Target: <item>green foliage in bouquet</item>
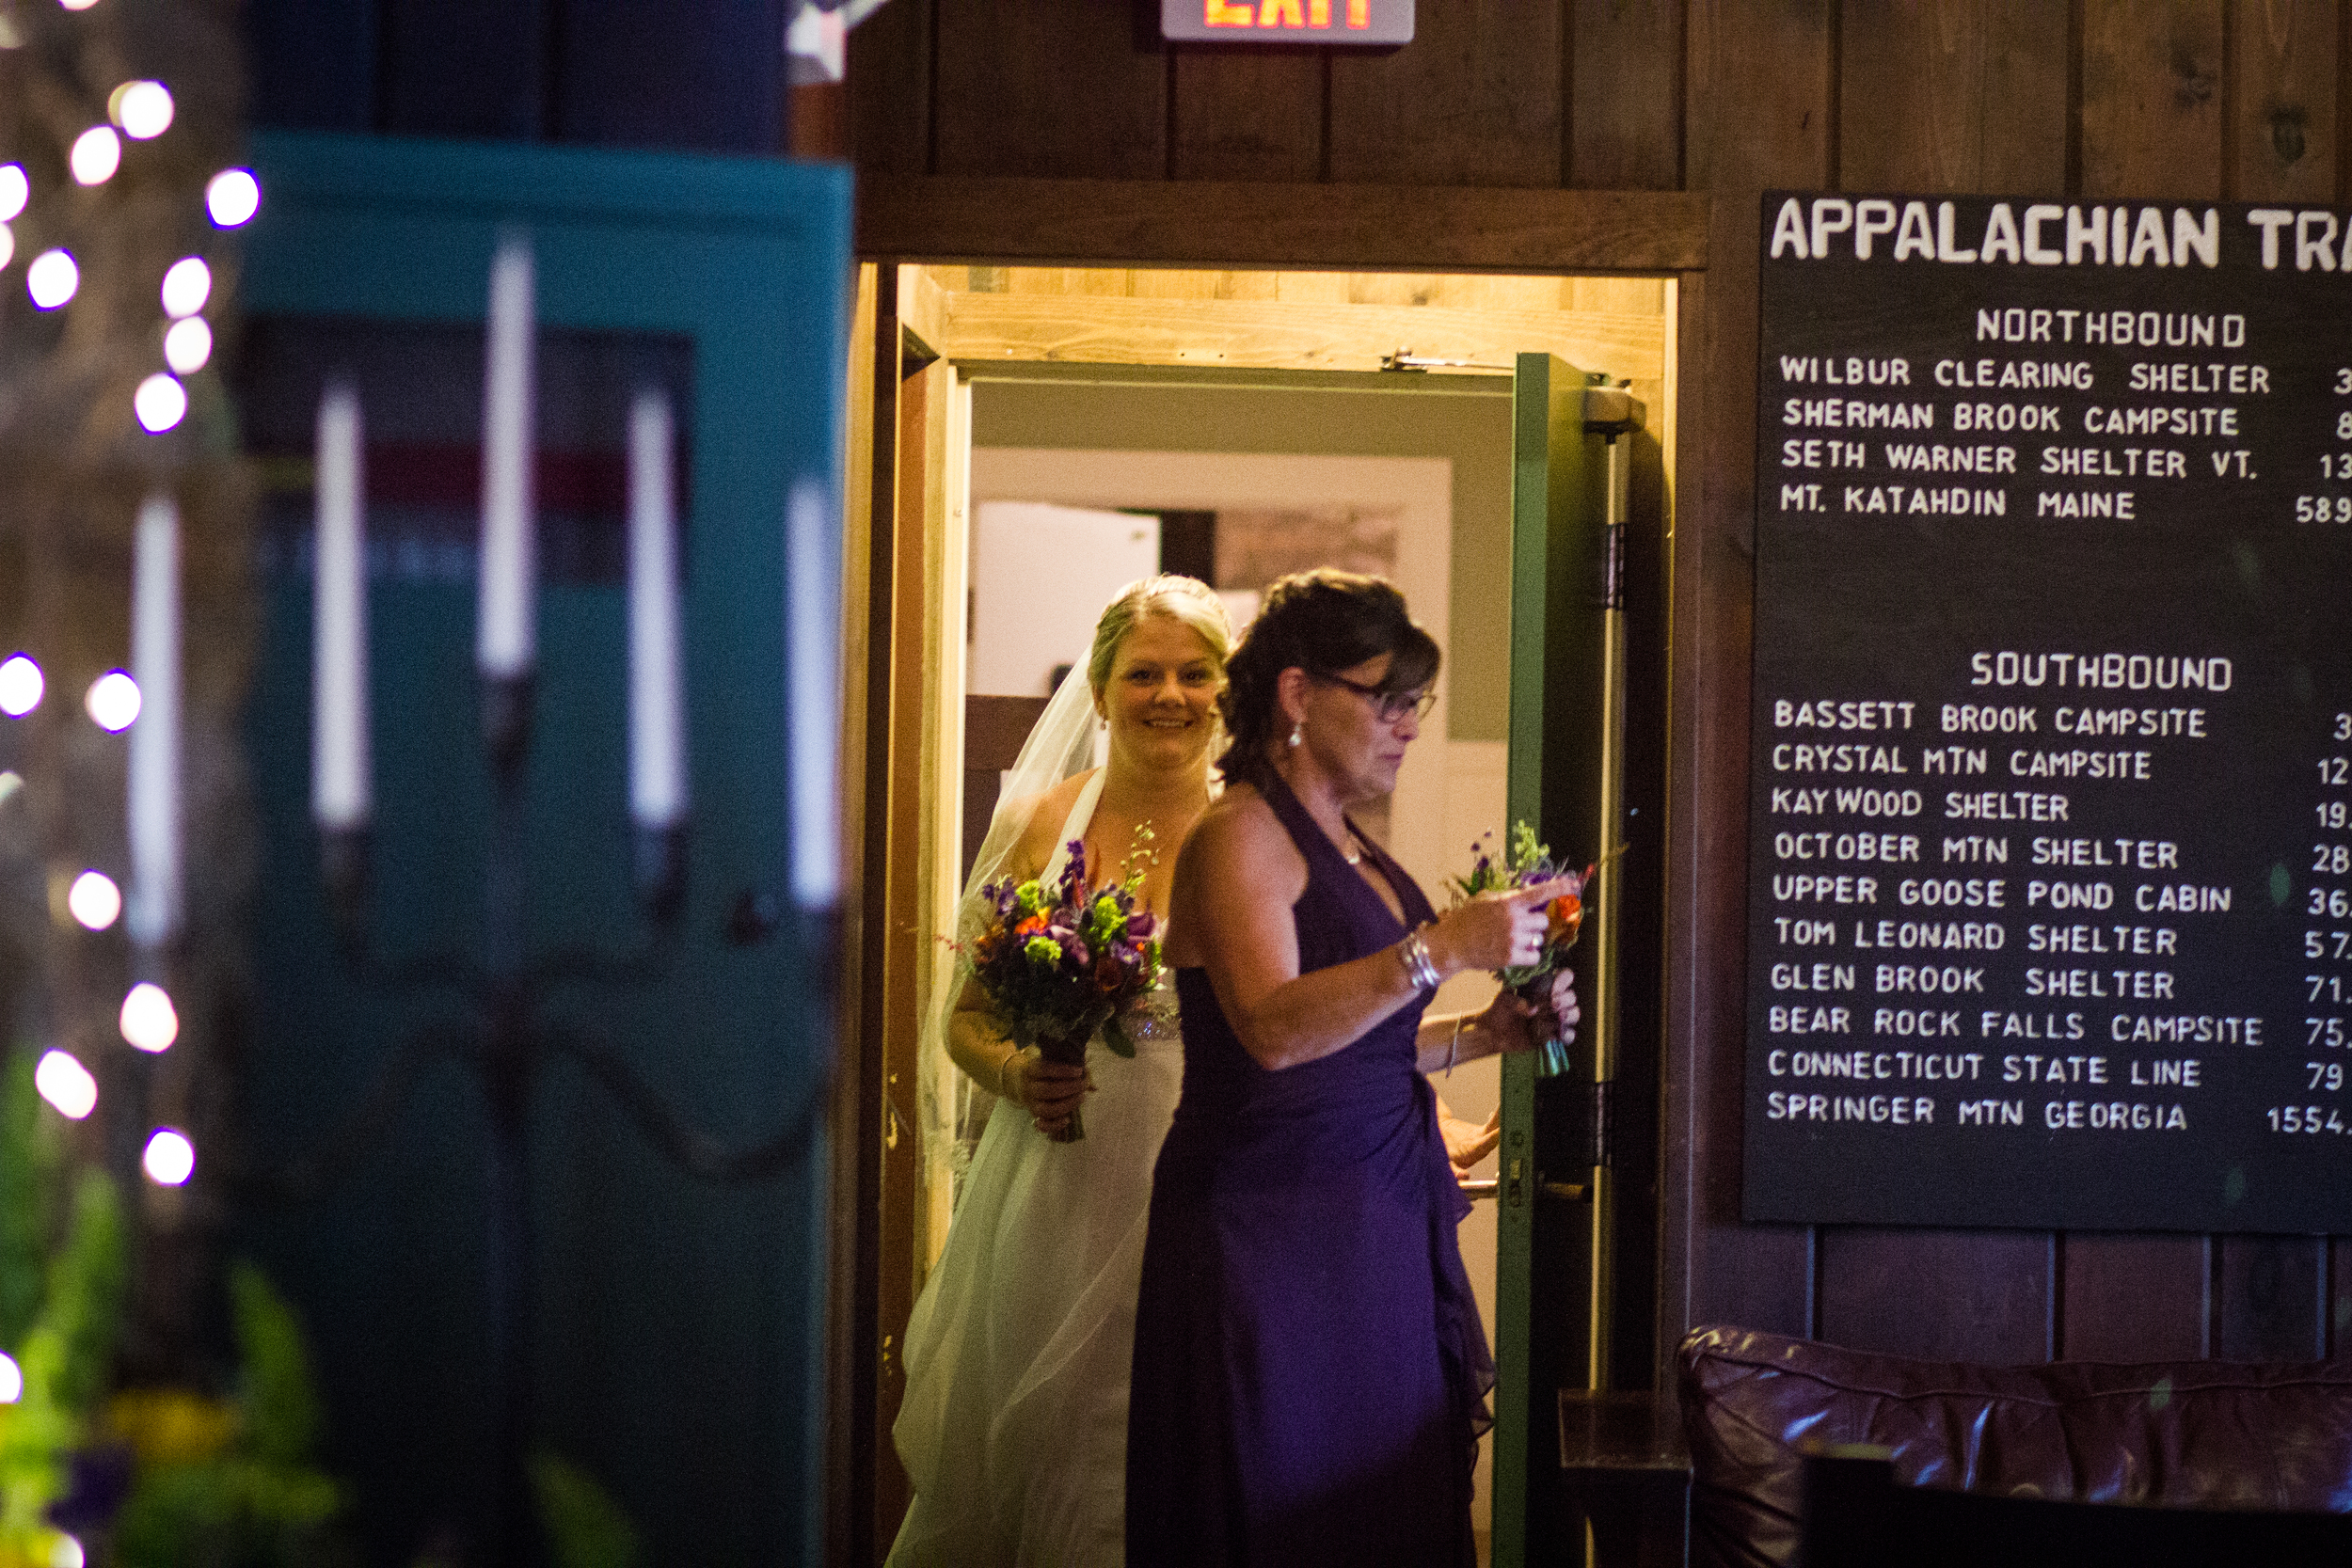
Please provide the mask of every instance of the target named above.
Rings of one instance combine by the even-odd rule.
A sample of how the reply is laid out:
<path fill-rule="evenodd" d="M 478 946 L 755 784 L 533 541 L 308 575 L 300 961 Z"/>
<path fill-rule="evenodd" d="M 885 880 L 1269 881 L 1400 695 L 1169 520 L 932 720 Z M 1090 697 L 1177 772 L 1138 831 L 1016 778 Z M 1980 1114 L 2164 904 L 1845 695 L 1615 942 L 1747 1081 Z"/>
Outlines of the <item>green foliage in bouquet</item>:
<path fill-rule="evenodd" d="M 1509 891 L 1568 877 L 1576 882 L 1574 889 L 1553 897 L 1547 906 L 1548 932 L 1538 958 L 1533 964 L 1504 967 L 1492 972 L 1503 987 L 1530 1003 L 1539 1003 L 1550 978 L 1567 966 L 1567 955 L 1581 933 L 1582 900 L 1596 868 L 1590 865 L 1580 875 L 1552 861 L 1549 846 L 1539 842 L 1532 826 L 1523 819 L 1513 824 L 1507 850 L 1495 854 L 1487 832 L 1471 846 L 1475 858 L 1470 873 L 1454 879 L 1457 904 L 1489 892 Z M 1564 1075 L 1572 1069 L 1567 1047 L 1555 1037 L 1538 1048 L 1537 1073 L 1545 1078 Z"/>

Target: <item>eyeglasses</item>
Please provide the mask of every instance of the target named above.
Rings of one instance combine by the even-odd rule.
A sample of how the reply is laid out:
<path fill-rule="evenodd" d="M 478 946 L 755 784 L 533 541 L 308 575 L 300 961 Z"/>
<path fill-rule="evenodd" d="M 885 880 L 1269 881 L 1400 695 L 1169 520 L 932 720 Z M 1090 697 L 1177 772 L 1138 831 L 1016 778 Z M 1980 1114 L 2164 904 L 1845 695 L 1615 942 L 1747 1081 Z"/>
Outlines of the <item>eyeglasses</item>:
<path fill-rule="evenodd" d="M 1384 723 L 1396 723 L 1409 712 L 1417 718 L 1426 718 L 1437 699 L 1437 693 L 1430 689 L 1403 692 L 1391 692 L 1334 674 L 1311 673 L 1312 678 L 1346 689 L 1375 704 L 1377 718 Z"/>

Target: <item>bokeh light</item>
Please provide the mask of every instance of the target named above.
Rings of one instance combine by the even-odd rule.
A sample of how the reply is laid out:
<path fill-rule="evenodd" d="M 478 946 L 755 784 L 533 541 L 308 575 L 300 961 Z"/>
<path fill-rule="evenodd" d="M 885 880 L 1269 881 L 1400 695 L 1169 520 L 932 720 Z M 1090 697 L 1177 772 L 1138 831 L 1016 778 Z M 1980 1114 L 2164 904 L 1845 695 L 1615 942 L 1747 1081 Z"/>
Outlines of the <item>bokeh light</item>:
<path fill-rule="evenodd" d="M 88 128 L 75 139 L 69 155 L 69 166 L 76 182 L 86 187 L 103 183 L 118 171 L 121 155 L 121 139 L 113 127 L 102 125 Z"/>
<path fill-rule="evenodd" d="M 109 117 L 133 139 L 148 140 L 160 135 L 171 125 L 175 112 L 172 96 L 163 83 L 151 80 L 132 80 L 119 85 L 109 97 Z"/>
<path fill-rule="evenodd" d="M 132 986 L 120 1008 L 119 1022 L 123 1038 L 135 1048 L 154 1054 L 167 1050 L 177 1038 L 180 1021 L 169 994 L 159 985 L 144 981 Z"/>
<path fill-rule="evenodd" d="M 72 11 L 80 11 L 88 9 L 96 4 L 98 0 L 59 0 L 59 4 L 66 9 Z"/>
<path fill-rule="evenodd" d="M 71 300 L 78 288 L 79 271 L 72 256 L 62 248 L 54 248 L 39 255 L 28 264 L 26 278 L 27 293 L 36 307 L 44 310 L 57 309 Z"/>
<path fill-rule="evenodd" d="M 110 733 L 119 733 L 135 721 L 141 705 L 141 696 L 135 681 L 125 672 L 116 669 L 94 681 L 86 695 L 85 707 L 92 721 Z"/>
<path fill-rule="evenodd" d="M 70 1120 L 85 1119 L 95 1108 L 99 1092 L 95 1079 L 76 1057 L 62 1049 L 52 1049 L 42 1055 L 36 1066 L 35 1085 L 43 1100 Z"/>
<path fill-rule="evenodd" d="M 196 373 L 208 362 L 214 346 L 213 331 L 203 317 L 191 315 L 176 322 L 167 332 L 164 341 L 165 360 L 175 372 L 184 376 Z"/>
<path fill-rule="evenodd" d="M 159 1185 L 176 1187 L 184 1184 L 192 1175 L 196 1159 L 193 1144 L 183 1132 L 167 1127 L 159 1129 L 151 1137 L 142 1158 L 142 1165 L 148 1177 Z"/>
<path fill-rule="evenodd" d="M 143 379 L 135 395 L 135 411 L 141 427 L 151 434 L 161 434 L 175 427 L 186 414 L 187 401 L 185 391 L 178 380 L 170 374 L 159 372 Z"/>
<path fill-rule="evenodd" d="M 68 909 L 75 920 L 86 928 L 96 931 L 110 927 L 121 914 L 122 899 L 119 887 L 111 878 L 94 868 L 80 873 L 72 884 L 68 895 Z"/>
<path fill-rule="evenodd" d="M 18 652 L 0 663 L 0 712 L 11 718 L 22 718 L 39 705 L 45 689 L 45 679 L 38 663 L 27 655 Z"/>
<path fill-rule="evenodd" d="M 6 221 L 0 221 L 0 268 L 5 268 L 13 258 L 15 242 L 13 233 Z"/>
<path fill-rule="evenodd" d="M 51 1552 L 49 1568 L 86 1568 L 87 1557 L 82 1544 L 74 1536 L 60 1533 Z"/>
<path fill-rule="evenodd" d="M 218 174 L 208 183 L 206 196 L 208 211 L 215 226 L 226 229 L 236 228 L 250 220 L 258 211 L 262 193 L 258 182 L 248 170 L 232 167 Z"/>
<path fill-rule="evenodd" d="M 29 201 L 29 182 L 21 165 L 9 163 L 0 166 L 0 223 L 12 220 L 23 213 Z"/>
<path fill-rule="evenodd" d="M 161 302 L 167 314 L 175 319 L 193 315 L 203 309 L 209 297 L 212 282 L 209 267 L 201 258 L 192 256 L 180 259 L 166 272 L 161 287 Z"/>
<path fill-rule="evenodd" d="M 4 1353 L 0 1353 L 0 1403 L 14 1404 L 21 1399 L 24 1391 L 24 1379 L 22 1370 L 15 1360 Z"/>

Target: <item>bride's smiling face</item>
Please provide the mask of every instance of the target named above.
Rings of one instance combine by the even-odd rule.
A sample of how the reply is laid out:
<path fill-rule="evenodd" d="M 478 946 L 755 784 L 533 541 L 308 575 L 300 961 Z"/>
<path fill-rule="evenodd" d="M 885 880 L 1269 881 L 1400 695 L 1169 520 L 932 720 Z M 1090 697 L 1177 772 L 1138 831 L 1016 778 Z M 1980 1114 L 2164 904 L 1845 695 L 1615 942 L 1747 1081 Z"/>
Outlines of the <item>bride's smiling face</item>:
<path fill-rule="evenodd" d="M 1216 657 L 1201 635 L 1181 621 L 1162 613 L 1142 616 L 1119 645 L 1106 686 L 1097 698 L 1098 712 L 1107 721 L 1113 762 L 1124 761 L 1154 769 L 1203 765 L 1214 724 L 1214 703 L 1220 684 Z"/>

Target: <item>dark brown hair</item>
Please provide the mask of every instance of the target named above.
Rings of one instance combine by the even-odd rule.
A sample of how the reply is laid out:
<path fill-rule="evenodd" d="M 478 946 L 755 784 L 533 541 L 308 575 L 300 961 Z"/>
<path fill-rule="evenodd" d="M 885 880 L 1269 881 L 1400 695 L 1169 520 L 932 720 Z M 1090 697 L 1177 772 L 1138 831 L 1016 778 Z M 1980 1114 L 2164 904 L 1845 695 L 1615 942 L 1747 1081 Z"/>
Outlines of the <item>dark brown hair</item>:
<path fill-rule="evenodd" d="M 1295 667 L 1327 678 L 1387 653 L 1391 661 L 1377 689 L 1396 695 L 1425 688 L 1437 675 L 1441 654 L 1435 641 L 1411 620 L 1404 596 L 1383 578 L 1327 568 L 1284 576 L 1268 588 L 1257 615 L 1226 663 L 1227 685 L 1218 705 L 1231 743 L 1216 763 L 1226 779 L 1263 786 L 1271 771 L 1270 749 L 1279 724 L 1278 687 L 1281 672 Z"/>

